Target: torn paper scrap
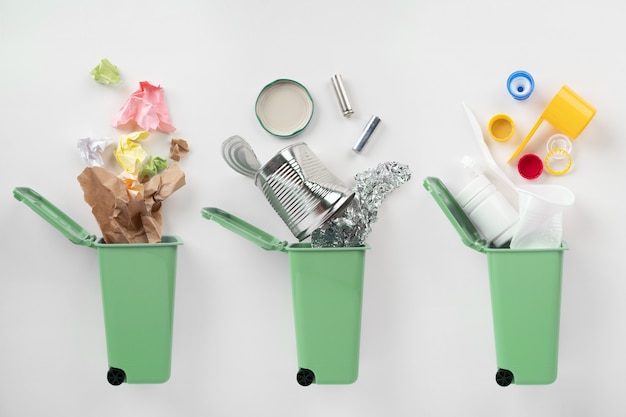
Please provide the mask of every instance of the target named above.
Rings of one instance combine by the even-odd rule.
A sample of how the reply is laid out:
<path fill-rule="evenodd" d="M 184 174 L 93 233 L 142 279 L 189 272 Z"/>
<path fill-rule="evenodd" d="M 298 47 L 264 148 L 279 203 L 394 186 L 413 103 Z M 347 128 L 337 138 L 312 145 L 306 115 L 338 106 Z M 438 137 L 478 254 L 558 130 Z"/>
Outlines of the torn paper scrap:
<path fill-rule="evenodd" d="M 180 161 L 189 151 L 189 147 L 187 142 L 183 139 L 179 138 L 172 138 L 171 142 L 169 158 L 176 161 Z"/>
<path fill-rule="evenodd" d="M 149 138 L 150 133 L 146 131 L 139 131 L 121 136 L 117 147 L 113 152 L 116 159 L 120 165 L 126 172 L 133 173 L 137 171 L 137 165 L 143 162 L 147 155 L 139 142 Z"/>
<path fill-rule="evenodd" d="M 153 85 L 146 81 L 141 81 L 139 89 L 130 96 L 112 120 L 112 125 L 117 128 L 126 128 L 135 129 L 138 127 L 143 130 L 152 131 L 158 130 L 165 133 L 171 133 L 175 131 L 175 127 L 172 125 L 165 101 L 164 92 L 162 87 Z"/>
<path fill-rule="evenodd" d="M 108 59 L 104 58 L 101 61 L 90 73 L 91 77 L 96 81 L 102 84 L 109 85 L 119 83 L 122 81 L 117 67 L 111 63 Z"/>
<path fill-rule="evenodd" d="M 88 166 L 103 166 L 104 162 L 102 156 L 103 151 L 113 142 L 112 139 L 106 137 L 102 138 L 97 138 L 85 137 L 78 140 L 77 146 L 83 159 L 85 160 Z"/>
<path fill-rule="evenodd" d="M 121 178 L 101 167 L 87 167 L 77 178 L 84 192 L 84 199 L 90 206 L 102 233 L 104 241 L 109 244 L 120 243 L 159 243 L 161 239 L 162 217 L 161 209 L 163 201 L 185 184 L 185 175 L 177 164 L 173 164 L 160 174 L 156 175 L 144 184 L 137 184 L 131 193 L 127 188 L 126 182 Z"/>

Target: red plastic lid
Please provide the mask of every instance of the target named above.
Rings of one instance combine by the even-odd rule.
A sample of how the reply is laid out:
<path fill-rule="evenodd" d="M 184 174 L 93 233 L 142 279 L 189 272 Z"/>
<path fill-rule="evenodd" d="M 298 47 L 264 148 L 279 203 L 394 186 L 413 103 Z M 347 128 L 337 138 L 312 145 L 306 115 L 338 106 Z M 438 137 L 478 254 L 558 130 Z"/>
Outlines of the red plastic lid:
<path fill-rule="evenodd" d="M 519 159 L 518 164 L 518 170 L 520 174 L 523 178 L 531 180 L 538 178 L 542 174 L 543 170 L 543 161 L 538 155 L 534 154 L 525 154 Z"/>

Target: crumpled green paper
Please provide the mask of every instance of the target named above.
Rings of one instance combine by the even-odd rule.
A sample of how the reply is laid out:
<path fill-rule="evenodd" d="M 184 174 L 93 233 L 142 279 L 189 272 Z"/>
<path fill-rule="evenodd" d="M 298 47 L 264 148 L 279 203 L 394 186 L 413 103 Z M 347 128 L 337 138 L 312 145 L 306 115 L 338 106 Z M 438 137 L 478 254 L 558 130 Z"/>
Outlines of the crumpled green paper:
<path fill-rule="evenodd" d="M 156 175 L 164 170 L 168 167 L 168 163 L 166 159 L 158 156 L 150 156 L 149 159 L 142 164 L 139 174 L 140 177 L 152 177 Z"/>
<path fill-rule="evenodd" d="M 102 84 L 109 85 L 119 83 L 122 81 L 117 67 L 111 63 L 108 59 L 104 58 L 90 73 L 90 74 L 94 80 Z"/>

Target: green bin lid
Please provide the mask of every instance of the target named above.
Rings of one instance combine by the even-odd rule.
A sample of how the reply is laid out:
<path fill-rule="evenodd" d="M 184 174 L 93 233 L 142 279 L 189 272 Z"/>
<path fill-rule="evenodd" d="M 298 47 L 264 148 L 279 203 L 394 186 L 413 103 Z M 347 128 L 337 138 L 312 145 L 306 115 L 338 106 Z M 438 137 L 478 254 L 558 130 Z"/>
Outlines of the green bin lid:
<path fill-rule="evenodd" d="M 283 251 L 288 244 L 288 242 L 280 240 L 237 217 L 221 209 L 212 207 L 206 207 L 201 210 L 203 217 L 216 222 L 222 226 L 251 241 L 266 250 L 276 250 Z"/>
<path fill-rule="evenodd" d="M 59 231 L 74 244 L 92 247 L 95 243 L 97 237 L 90 234 L 74 221 L 51 203 L 31 188 L 25 187 L 18 187 L 13 190 L 13 194 L 16 199 L 24 203 Z"/>
<path fill-rule="evenodd" d="M 455 228 L 461 239 L 466 246 L 481 252 L 485 252 L 485 249 L 488 245 L 486 241 L 482 239 L 476 228 L 453 196 L 445 185 L 439 178 L 433 177 L 427 177 L 423 183 L 424 188 L 429 191 L 432 196 Z"/>

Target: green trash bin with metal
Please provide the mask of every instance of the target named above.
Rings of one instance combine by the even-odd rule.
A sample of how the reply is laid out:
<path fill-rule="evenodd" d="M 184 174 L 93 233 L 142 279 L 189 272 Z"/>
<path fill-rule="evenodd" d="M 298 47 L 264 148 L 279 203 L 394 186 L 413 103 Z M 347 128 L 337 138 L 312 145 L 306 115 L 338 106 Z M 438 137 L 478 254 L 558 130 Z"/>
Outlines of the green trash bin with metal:
<path fill-rule="evenodd" d="M 551 384 L 557 379 L 563 254 L 568 248 L 565 242 L 561 243 L 560 247 L 547 249 L 517 249 L 489 247 L 443 182 L 436 177 L 427 177 L 423 184 L 456 229 L 465 245 L 487 255 L 493 322 L 498 370 L 496 374 L 496 382 L 503 387 L 512 383 L 520 385 L 543 384 Z"/>
<path fill-rule="evenodd" d="M 73 220 L 35 191 L 26 187 L 17 187 L 13 192 L 15 198 L 24 203 L 58 230 L 73 243 L 96 249 L 98 255 L 109 369 L 107 373 L 107 380 L 113 385 L 124 383 L 164 383 L 170 378 L 171 366 L 173 322 L 177 247 L 183 243 L 177 236 L 162 236 L 161 243 L 145 244 L 108 244 L 86 231 Z"/>
<path fill-rule="evenodd" d="M 265 250 L 286 252 L 289 257 L 298 363 L 297 382 L 304 387 L 313 384 L 351 384 L 358 379 L 365 252 L 369 246 L 330 248 L 312 248 L 310 243 L 298 243 L 292 244 L 278 239 L 233 215 L 217 208 L 202 208 L 202 217 L 212 220 L 256 244 Z"/>

